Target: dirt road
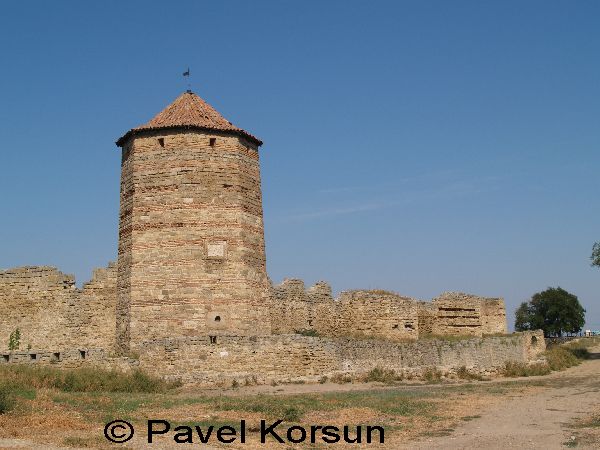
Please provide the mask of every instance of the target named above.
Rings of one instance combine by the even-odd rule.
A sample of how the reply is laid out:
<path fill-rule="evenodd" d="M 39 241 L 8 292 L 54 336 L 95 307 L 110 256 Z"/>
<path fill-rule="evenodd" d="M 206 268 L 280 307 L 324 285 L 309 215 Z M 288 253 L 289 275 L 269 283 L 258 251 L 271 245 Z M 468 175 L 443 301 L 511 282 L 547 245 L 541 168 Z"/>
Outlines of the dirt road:
<path fill-rule="evenodd" d="M 488 450 L 513 448 L 518 449 L 564 449 L 570 447 L 600 449 L 600 443 L 591 444 L 578 442 L 577 432 L 567 426 L 575 420 L 589 416 L 590 411 L 597 410 L 600 406 L 600 348 L 595 348 L 592 355 L 593 359 L 568 370 L 537 378 L 547 383 L 547 388 L 530 396 L 512 396 L 484 411 L 479 418 L 465 423 L 458 428 L 449 436 L 429 438 L 407 444 L 406 448 L 415 449 L 484 449 Z"/>

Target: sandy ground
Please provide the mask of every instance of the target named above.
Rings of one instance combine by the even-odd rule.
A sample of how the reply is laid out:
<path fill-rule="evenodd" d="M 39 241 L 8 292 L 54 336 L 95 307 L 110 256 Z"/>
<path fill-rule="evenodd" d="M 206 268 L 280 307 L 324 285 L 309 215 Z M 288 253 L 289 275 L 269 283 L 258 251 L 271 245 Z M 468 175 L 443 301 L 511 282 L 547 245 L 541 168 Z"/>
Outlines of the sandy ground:
<path fill-rule="evenodd" d="M 511 396 L 481 413 L 481 417 L 466 423 L 456 429 L 450 436 L 430 438 L 408 444 L 405 448 L 416 449 L 484 449 L 488 450 L 512 448 L 519 449 L 566 449 L 565 443 L 573 439 L 577 434 L 567 426 L 575 420 L 586 417 L 600 405 L 600 348 L 594 348 L 593 359 L 573 368 L 544 377 L 535 377 L 549 382 L 549 388 L 541 390 L 530 396 Z M 600 442 L 594 444 L 578 443 L 576 448 L 600 449 Z"/>

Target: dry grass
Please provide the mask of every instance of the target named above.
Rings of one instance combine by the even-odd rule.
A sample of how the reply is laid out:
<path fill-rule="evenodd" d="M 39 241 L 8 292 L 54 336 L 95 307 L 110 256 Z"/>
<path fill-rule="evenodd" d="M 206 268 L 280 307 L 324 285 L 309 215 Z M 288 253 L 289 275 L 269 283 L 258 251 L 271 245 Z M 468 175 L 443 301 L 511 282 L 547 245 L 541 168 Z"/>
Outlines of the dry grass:
<path fill-rule="evenodd" d="M 519 362 L 512 362 L 510 361 L 506 363 L 502 374 L 507 377 L 522 377 L 546 375 L 553 371 L 558 371 L 578 365 L 584 360 L 590 357 L 588 349 L 594 342 L 582 342 L 578 341 L 566 344 L 553 346 L 546 350 L 543 355 L 547 359 L 545 363 L 526 364 Z"/>
<path fill-rule="evenodd" d="M 163 392 L 177 386 L 177 384 L 171 384 L 137 370 L 129 374 L 92 368 L 86 368 L 67 370 L 62 370 L 46 366 L 16 365 L 0 366 L 0 387 L 12 391 L 25 391 L 33 389 L 51 388 L 66 392 Z"/>
<path fill-rule="evenodd" d="M 383 383 L 390 384 L 400 381 L 404 378 L 393 370 L 377 367 L 376 367 L 370 371 L 362 377 L 360 381 L 365 382 L 379 382 Z"/>
<path fill-rule="evenodd" d="M 469 371 L 466 366 L 462 366 L 457 370 L 456 374 L 459 379 L 468 380 L 475 380 L 480 381 L 485 380 L 485 378 L 479 374 Z"/>
<path fill-rule="evenodd" d="M 400 443 L 428 432 L 442 432 L 456 426 L 463 417 L 476 415 L 479 405 L 489 404 L 499 394 L 481 385 L 473 385 L 467 389 L 444 385 L 434 390 L 419 388 L 390 388 L 374 390 L 353 390 L 342 392 L 309 393 L 300 395 L 246 395 L 239 393 L 228 395 L 201 395 L 191 390 L 184 393 L 177 390 L 166 391 L 162 393 L 80 392 L 63 391 L 56 388 L 38 388 L 34 397 L 16 395 L 16 406 L 12 412 L 0 416 L 0 437 L 23 438 L 45 443 L 83 447 L 101 447 L 105 445 L 102 438 L 102 425 L 117 418 L 129 421 L 143 430 L 145 421 L 150 418 L 164 418 L 174 424 L 190 424 L 209 425 L 238 424 L 241 417 L 247 421 L 249 428 L 255 428 L 261 419 L 284 419 L 285 423 L 308 425 L 315 423 L 327 423 L 352 426 L 370 424 L 385 426 L 386 443 Z M 378 369 L 370 372 L 369 378 L 384 381 L 396 376 L 391 372 Z M 142 431 L 138 439 L 144 440 Z"/>
<path fill-rule="evenodd" d="M 567 428 L 570 429 L 572 434 L 570 439 L 563 444 L 567 447 L 577 447 L 581 445 L 587 446 L 590 448 L 600 448 L 600 408 L 598 408 L 588 416 L 584 418 L 576 420 L 568 424 Z"/>

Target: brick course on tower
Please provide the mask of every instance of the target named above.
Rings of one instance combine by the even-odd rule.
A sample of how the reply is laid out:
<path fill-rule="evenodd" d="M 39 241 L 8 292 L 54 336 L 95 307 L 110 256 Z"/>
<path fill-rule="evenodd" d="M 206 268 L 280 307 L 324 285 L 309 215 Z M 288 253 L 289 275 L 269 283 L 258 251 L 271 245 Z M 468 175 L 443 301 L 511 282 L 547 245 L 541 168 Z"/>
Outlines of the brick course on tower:
<path fill-rule="evenodd" d="M 179 96 L 174 102 L 145 125 L 131 130 L 116 142 L 122 148 L 119 240 L 118 254 L 117 349 L 122 353 L 137 348 L 144 341 L 185 336 L 230 334 L 247 335 L 270 334 L 270 326 L 267 307 L 268 281 L 265 264 L 263 217 L 258 148 L 263 142 L 247 132 L 234 126 L 197 95 L 189 91 Z"/>

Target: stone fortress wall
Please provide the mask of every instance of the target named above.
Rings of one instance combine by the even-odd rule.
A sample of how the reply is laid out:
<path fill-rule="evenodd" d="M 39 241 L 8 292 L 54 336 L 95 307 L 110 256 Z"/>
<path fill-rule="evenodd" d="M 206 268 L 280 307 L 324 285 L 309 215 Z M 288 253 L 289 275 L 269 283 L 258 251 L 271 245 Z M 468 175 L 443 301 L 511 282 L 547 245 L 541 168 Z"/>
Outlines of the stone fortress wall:
<path fill-rule="evenodd" d="M 113 349 L 115 341 L 115 320 L 117 268 L 115 264 L 111 264 L 106 268 L 96 269 L 91 280 L 83 285 L 82 289 L 77 289 L 73 275 L 67 275 L 52 267 L 23 267 L 0 271 L 0 350 L 8 350 L 10 334 L 18 328 L 20 332 L 20 349 L 43 350 L 59 350 L 69 348 L 94 348 Z"/>
<path fill-rule="evenodd" d="M 258 383 L 267 383 L 271 380 L 284 381 L 317 381 L 324 376 L 330 377 L 337 374 L 360 376 L 375 368 L 390 369 L 408 378 L 422 376 L 424 371 L 435 368 L 445 375 L 455 373 L 457 369 L 463 366 L 472 373 L 492 375 L 501 371 L 506 361 L 527 362 L 537 360 L 545 349 L 542 331 L 509 334 L 508 335 L 450 341 L 441 339 L 425 339 L 402 342 L 367 339 L 315 337 L 291 334 L 267 336 L 218 336 L 215 342 L 205 337 L 185 338 L 147 342 L 140 348 L 139 367 L 157 376 L 190 383 L 213 384 L 234 379 L 240 382 L 256 376 Z"/>
<path fill-rule="evenodd" d="M 337 299 L 333 298 L 330 286 L 322 281 L 307 289 L 302 281 L 297 279 L 288 279 L 273 287 L 271 312 L 272 330 L 273 334 L 299 333 L 308 334 L 307 331 L 320 336 L 337 337 L 368 337 L 396 341 L 415 340 L 424 335 L 451 335 L 481 337 L 485 335 L 507 334 L 507 327 L 504 301 L 499 298 L 486 298 L 464 293 L 446 292 L 437 297 L 431 302 L 425 302 L 391 292 L 380 290 L 356 290 L 342 292 Z"/>
<path fill-rule="evenodd" d="M 416 340 L 425 335 L 457 335 L 478 337 L 507 332 L 504 305 L 502 299 L 489 299 L 461 293 L 444 293 L 430 302 L 422 302 L 387 291 L 375 290 L 356 290 L 343 292 L 334 300 L 330 286 L 322 281 L 307 289 L 301 280 L 289 279 L 272 287 L 269 301 L 270 327 L 273 335 L 292 334 L 312 335 L 330 338 L 369 338 L 399 342 Z M 0 350 L 7 351 L 10 334 L 18 328 L 21 334 L 21 349 L 63 350 L 73 348 L 94 348 L 114 352 L 118 339 L 115 325 L 117 320 L 117 266 L 112 262 L 107 268 L 96 269 L 91 280 L 80 289 L 76 289 L 74 278 L 51 267 L 23 267 L 0 272 Z M 195 336 L 230 336 L 239 334 L 225 327 L 221 329 L 215 327 L 207 329 L 203 328 L 196 330 Z M 162 338 L 149 336 L 144 341 L 158 341 Z M 228 317 L 228 311 L 222 311 L 223 317 Z M 182 336 L 168 336 L 172 339 Z"/>
<path fill-rule="evenodd" d="M 75 288 L 74 278 L 51 267 L 24 267 L 0 272 L 0 363 L 46 363 L 65 368 L 88 366 L 129 371 L 135 367 L 166 379 L 205 384 L 240 382 L 250 379 L 260 383 L 301 380 L 314 381 L 337 374 L 359 376 L 376 367 L 390 369 L 408 377 L 420 377 L 424 371 L 435 367 L 446 375 L 465 365 L 473 373 L 489 375 L 498 372 L 507 360 L 523 362 L 535 361 L 545 348 L 542 332 L 515 333 L 511 335 L 485 336 L 484 330 L 506 332 L 503 304 L 499 299 L 486 299 L 465 294 L 445 293 L 431 302 L 421 302 L 386 291 L 346 291 L 334 300 L 328 283 L 320 282 L 306 290 L 301 280 L 287 280 L 272 288 L 271 309 L 272 335 L 253 336 L 225 333 L 201 332 L 197 336 L 148 339 L 139 347 L 135 355 L 115 357 L 117 267 L 111 263 L 107 268 L 95 270 L 92 279 L 80 289 Z M 425 337 L 446 327 L 471 338 L 455 341 Z M 9 335 L 17 328 L 21 331 L 21 345 L 18 351 L 8 352 Z M 449 327 L 460 322 L 460 313 L 448 318 L 448 310 L 454 304 L 453 312 L 464 311 L 464 327 Z"/>

